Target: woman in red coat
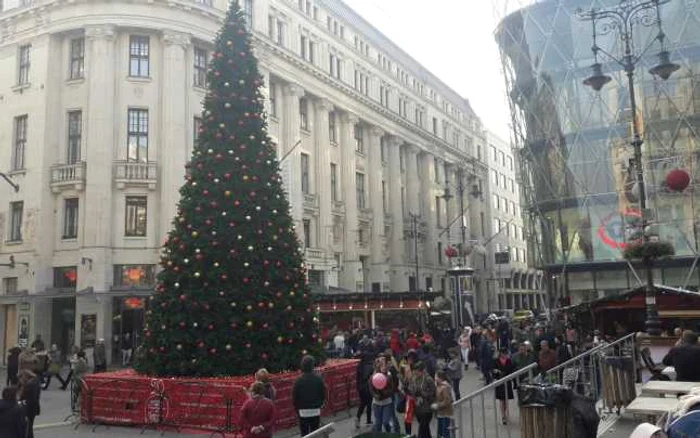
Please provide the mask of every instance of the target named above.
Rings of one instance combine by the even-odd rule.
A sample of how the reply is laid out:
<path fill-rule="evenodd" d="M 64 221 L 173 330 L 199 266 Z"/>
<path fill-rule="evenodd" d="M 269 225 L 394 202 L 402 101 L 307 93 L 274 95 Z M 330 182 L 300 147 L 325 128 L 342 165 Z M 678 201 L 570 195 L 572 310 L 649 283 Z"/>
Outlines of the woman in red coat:
<path fill-rule="evenodd" d="M 261 382 L 257 381 L 252 384 L 250 391 L 251 398 L 244 403 L 241 409 L 240 421 L 242 426 L 243 438 L 271 438 L 273 434 L 275 415 L 275 404 L 264 396 L 265 390 L 265 385 Z"/>

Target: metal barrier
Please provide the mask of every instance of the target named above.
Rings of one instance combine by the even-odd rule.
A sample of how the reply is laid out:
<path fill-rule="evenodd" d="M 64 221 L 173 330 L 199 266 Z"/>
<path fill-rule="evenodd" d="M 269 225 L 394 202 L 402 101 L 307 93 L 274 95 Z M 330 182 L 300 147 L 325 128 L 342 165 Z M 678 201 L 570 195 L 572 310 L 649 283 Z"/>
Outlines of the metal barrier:
<path fill-rule="evenodd" d="M 614 410 L 619 413 L 620 409 L 630 403 L 636 396 L 635 386 L 637 361 L 635 352 L 634 339 L 635 334 L 631 333 L 609 344 L 602 344 L 547 371 L 544 380 L 549 382 L 567 385 L 579 394 L 600 402 L 598 406 L 599 410 L 610 412 Z"/>
<path fill-rule="evenodd" d="M 329 438 L 332 433 L 336 431 L 334 422 L 332 422 L 326 425 L 325 425 L 307 435 L 301 438 Z"/>
<path fill-rule="evenodd" d="M 453 404 L 454 412 L 454 420 L 453 429 L 455 438 L 482 438 L 519 437 L 518 407 L 516 398 L 510 399 L 506 398 L 505 404 L 508 412 L 505 425 L 503 421 L 503 413 L 495 396 L 496 388 L 503 387 L 506 397 L 508 386 L 514 389 L 520 383 L 526 380 L 532 380 L 535 376 L 537 364 L 533 363 L 464 397 Z"/>
<path fill-rule="evenodd" d="M 524 382 L 533 383 L 541 380 L 545 382 L 565 384 L 571 387 L 575 392 L 596 400 L 598 409 L 607 411 L 618 410 L 625 406 L 635 398 L 636 359 L 633 333 L 619 339 L 612 343 L 598 346 L 551 369 L 543 375 L 539 375 L 538 366 L 534 363 L 486 386 L 454 402 L 454 418 L 453 433 L 455 438 L 515 438 L 521 436 L 520 412 L 516 393 L 513 399 L 508 399 L 508 386 L 512 387 L 514 392 L 517 385 Z M 498 387 L 505 389 L 505 405 L 507 413 L 504 424 L 504 413 L 495 393 Z"/>

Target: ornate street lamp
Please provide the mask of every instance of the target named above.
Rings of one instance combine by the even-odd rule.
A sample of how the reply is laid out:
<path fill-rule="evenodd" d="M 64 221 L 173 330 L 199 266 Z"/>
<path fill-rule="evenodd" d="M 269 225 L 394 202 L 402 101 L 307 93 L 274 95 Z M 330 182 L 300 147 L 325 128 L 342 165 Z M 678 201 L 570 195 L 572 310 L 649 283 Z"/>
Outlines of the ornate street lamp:
<path fill-rule="evenodd" d="M 648 71 L 665 81 L 681 67 L 671 61 L 669 53 L 664 46 L 665 36 L 662 26 L 659 6 L 671 0 L 656 0 L 636 1 L 622 0 L 617 6 L 606 8 L 595 8 L 588 11 L 577 10 L 578 18 L 592 22 L 592 28 L 594 63 L 592 67 L 593 74 L 582 82 L 596 91 L 600 91 L 611 80 L 610 76 L 603 74 L 602 66 L 598 61 L 599 51 L 622 67 L 628 79 L 628 88 L 632 117 L 633 138 L 631 144 L 634 150 L 634 164 L 636 172 L 636 183 L 639 189 L 639 204 L 642 215 L 642 230 L 647 230 L 646 200 L 641 147 L 643 143 L 636 114 L 636 106 L 634 76 L 635 67 L 650 46 L 657 41 L 660 43 L 659 64 Z M 645 329 L 648 334 L 657 336 L 661 334 L 660 324 L 656 302 L 656 292 L 653 282 L 653 257 L 643 256 L 643 260 L 646 271 L 645 293 L 646 297 L 646 314 Z M 637 55 L 632 54 L 633 26 L 658 26 L 658 35 Z M 616 31 L 624 45 L 624 55 L 619 59 L 597 46 L 597 36 L 610 33 Z M 642 234 L 642 243 L 646 245 L 649 241 L 648 232 Z M 600 22 L 600 31 L 596 28 Z"/>

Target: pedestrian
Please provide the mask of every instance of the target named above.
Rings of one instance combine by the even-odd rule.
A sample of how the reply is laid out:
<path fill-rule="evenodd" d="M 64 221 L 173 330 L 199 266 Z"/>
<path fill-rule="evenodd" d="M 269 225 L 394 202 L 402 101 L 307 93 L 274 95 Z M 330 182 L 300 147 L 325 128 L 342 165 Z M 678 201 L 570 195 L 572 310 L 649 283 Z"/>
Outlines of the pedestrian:
<path fill-rule="evenodd" d="M 367 354 L 361 354 L 356 370 L 356 387 L 359 397 L 359 401 L 360 403 L 357 410 L 355 421 L 355 428 L 359 430 L 362 414 L 366 412 L 366 426 L 370 426 L 372 424 L 371 420 L 372 412 L 372 397 L 369 385 L 369 381 L 373 371 L 372 355 Z"/>
<path fill-rule="evenodd" d="M 481 349 L 479 356 L 480 368 L 486 385 L 490 384 L 493 380 L 493 376 L 492 372 L 494 364 L 495 344 L 496 340 L 495 335 L 492 335 L 488 330 L 482 334 Z"/>
<path fill-rule="evenodd" d="M 33 348 L 25 348 L 19 355 L 18 360 L 18 371 L 27 370 L 34 372 L 38 366 L 38 359 Z"/>
<path fill-rule="evenodd" d="M 502 417 L 502 423 L 506 425 L 508 421 L 508 400 L 512 400 L 514 398 L 513 387 L 513 382 L 509 380 L 495 388 L 495 396 L 500 405 Z M 499 356 L 495 361 L 493 373 L 495 378 L 499 380 L 504 378 L 515 371 L 515 366 L 509 354 L 507 348 L 502 347 L 500 350 Z"/>
<path fill-rule="evenodd" d="M 268 438 L 272 437 L 274 429 L 275 413 L 275 404 L 269 398 L 265 396 L 265 385 L 259 381 L 255 381 L 250 388 L 250 398 L 241 406 L 240 421 L 242 426 L 243 438 Z"/>
<path fill-rule="evenodd" d="M 394 392 L 392 400 L 392 415 L 391 422 L 394 433 L 400 433 L 400 429 L 398 419 L 396 412 L 401 394 L 400 391 L 400 377 L 399 366 L 394 357 L 392 349 L 387 349 L 383 355 L 387 365 L 387 375 L 391 382 L 394 388 Z"/>
<path fill-rule="evenodd" d="M 262 368 L 255 372 L 255 380 L 262 383 L 264 387 L 263 395 L 269 400 L 274 402 L 276 398 L 276 390 L 269 380 L 270 375 L 267 369 Z"/>
<path fill-rule="evenodd" d="M 393 397 L 395 389 L 393 380 L 389 374 L 385 356 L 381 356 L 376 359 L 375 363 L 374 372 L 370 378 L 369 386 L 372 397 L 372 406 L 375 422 L 373 426 L 372 431 L 379 434 L 383 427 L 385 432 L 391 432 L 392 428 L 392 420 L 394 416 L 394 412 Z"/>
<path fill-rule="evenodd" d="M 557 365 L 557 357 L 555 352 L 550 349 L 549 341 L 543 339 L 540 343 L 540 349 L 538 357 L 538 362 L 539 370 L 541 374 L 546 374 L 546 372 L 553 368 Z"/>
<path fill-rule="evenodd" d="M 30 346 L 32 348 L 36 351 L 34 352 L 40 352 L 45 350 L 45 344 L 40 334 L 37 334 L 35 339 Z"/>
<path fill-rule="evenodd" d="M 412 370 L 413 364 L 417 362 L 417 355 L 415 351 L 409 350 L 406 354 L 400 365 L 399 372 L 401 392 L 405 400 L 404 419 L 404 423 L 405 435 L 411 435 L 415 404 L 415 400 L 410 391 L 410 384 L 412 380 Z"/>
<path fill-rule="evenodd" d="M 22 350 L 17 345 L 9 349 L 8 353 L 7 364 L 7 369 L 6 386 L 16 386 L 18 382 L 17 381 L 17 375 L 19 371 L 19 357 Z"/>
<path fill-rule="evenodd" d="M 107 367 L 106 351 L 105 342 L 103 338 L 99 338 L 93 350 L 93 355 L 94 373 L 97 373 L 106 371 Z"/>
<path fill-rule="evenodd" d="M 430 428 L 430 424 L 433 414 L 431 406 L 435 402 L 436 396 L 436 386 L 433 378 L 426 373 L 426 366 L 422 362 L 418 362 L 413 365 L 412 372 L 413 376 L 410 385 L 410 392 L 415 401 L 415 416 L 419 423 L 418 438 L 432 438 Z"/>
<path fill-rule="evenodd" d="M 0 438 L 25 438 L 27 429 L 25 412 L 22 406 L 17 403 L 17 387 L 13 386 L 7 386 L 2 391 L 2 397 L 0 401 Z"/>
<path fill-rule="evenodd" d="M 436 385 L 436 401 L 433 403 L 432 408 L 436 413 L 437 419 L 437 434 L 438 438 L 450 438 L 450 429 L 453 413 L 453 399 L 451 394 L 452 390 L 450 386 L 448 374 L 441 370 L 436 373 L 435 383 Z"/>
<path fill-rule="evenodd" d="M 292 402 L 299 419 L 300 432 L 302 437 L 307 435 L 319 428 L 320 424 L 321 407 L 324 405 L 326 396 L 326 387 L 321 377 L 314 372 L 315 361 L 312 356 L 307 355 L 302 358 L 300 367 L 302 374 L 295 381 L 292 391 Z"/>
<path fill-rule="evenodd" d="M 468 371 L 469 365 L 469 354 L 471 347 L 471 327 L 466 326 L 460 335 L 458 341 L 460 347 L 462 359 L 464 365 L 464 369 Z"/>
<path fill-rule="evenodd" d="M 447 365 L 447 375 L 452 385 L 454 393 L 455 400 L 461 399 L 460 386 L 460 382 L 463 376 L 462 362 L 460 359 L 460 352 L 455 348 L 450 348 L 448 352 L 450 359 Z"/>
<path fill-rule="evenodd" d="M 49 387 L 52 377 L 56 377 L 61 383 L 62 387 L 66 385 L 66 381 L 62 378 L 60 374 L 62 366 L 62 357 L 61 352 L 58 348 L 56 344 L 52 344 L 52 345 L 48 353 L 49 359 L 48 369 L 45 377 L 44 384 L 42 389 L 45 390 Z"/>
<path fill-rule="evenodd" d="M 19 386 L 19 400 L 22 401 L 25 406 L 25 412 L 27 420 L 27 434 L 26 438 L 34 438 L 33 429 L 34 421 L 35 417 L 41 413 L 40 404 L 40 397 L 41 391 L 39 379 L 34 373 L 29 370 L 25 369 L 18 374 Z"/>
<path fill-rule="evenodd" d="M 75 344 L 71 348 L 71 355 L 69 358 L 70 370 L 66 378 L 65 378 L 63 386 L 60 389 L 65 390 L 72 380 L 74 373 L 74 367 L 77 360 L 77 355 L 81 350 Z"/>

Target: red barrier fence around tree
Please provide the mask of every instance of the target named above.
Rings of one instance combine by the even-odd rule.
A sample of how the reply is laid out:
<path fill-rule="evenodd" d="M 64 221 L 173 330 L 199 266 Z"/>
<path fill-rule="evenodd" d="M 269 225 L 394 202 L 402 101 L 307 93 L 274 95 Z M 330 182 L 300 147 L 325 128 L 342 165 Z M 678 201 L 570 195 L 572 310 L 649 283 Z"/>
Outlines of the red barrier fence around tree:
<path fill-rule="evenodd" d="M 92 424 L 101 424 L 184 429 L 194 429 L 224 432 L 237 432 L 241 423 L 239 417 L 241 405 L 248 399 L 247 390 L 255 378 L 251 376 L 224 378 L 160 378 L 137 374 L 132 369 L 85 376 L 85 386 L 81 392 L 81 418 Z M 330 360 L 317 370 L 323 378 L 327 388 L 327 399 L 321 415 L 328 416 L 357 405 L 358 398 L 355 382 L 356 360 Z M 294 381 L 299 375 L 299 371 L 271 375 L 270 380 L 276 390 L 276 401 L 277 413 L 276 426 L 278 430 L 293 427 L 298 421 L 292 405 L 291 394 Z"/>

